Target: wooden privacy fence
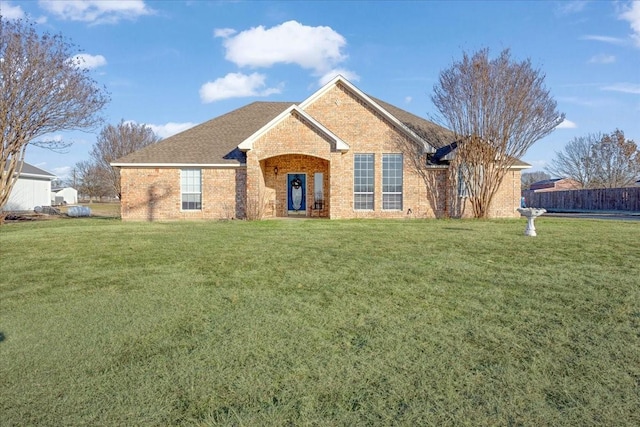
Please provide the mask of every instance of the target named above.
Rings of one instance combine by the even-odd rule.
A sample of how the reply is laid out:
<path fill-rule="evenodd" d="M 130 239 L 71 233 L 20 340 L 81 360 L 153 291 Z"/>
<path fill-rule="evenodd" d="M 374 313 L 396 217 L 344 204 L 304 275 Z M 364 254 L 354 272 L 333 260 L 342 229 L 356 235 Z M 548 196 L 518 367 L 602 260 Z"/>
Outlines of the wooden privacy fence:
<path fill-rule="evenodd" d="M 535 192 L 531 190 L 523 191 L 525 202 L 528 207 L 544 208 L 548 210 L 560 210 L 575 211 L 579 210 L 590 211 L 631 211 L 640 212 L 640 187 L 630 187 L 626 188 L 614 188 L 573 190 L 559 191 Z"/>

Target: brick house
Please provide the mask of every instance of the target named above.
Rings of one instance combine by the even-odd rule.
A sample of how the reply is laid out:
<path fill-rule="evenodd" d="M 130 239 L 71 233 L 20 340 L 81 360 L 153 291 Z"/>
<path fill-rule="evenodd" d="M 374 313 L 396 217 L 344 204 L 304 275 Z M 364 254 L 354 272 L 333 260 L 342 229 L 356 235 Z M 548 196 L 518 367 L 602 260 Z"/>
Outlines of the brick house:
<path fill-rule="evenodd" d="M 529 186 L 529 190 L 537 192 L 570 190 L 581 189 L 582 187 L 580 183 L 570 178 L 554 178 L 535 182 Z"/>
<path fill-rule="evenodd" d="M 119 159 L 111 165 L 121 169 L 121 212 L 123 220 L 159 220 L 287 217 L 370 218 L 439 217 L 453 215 L 449 200 L 455 200 L 456 187 L 448 179 L 448 163 L 452 155 L 450 132 L 433 123 L 367 95 L 339 75 L 301 103 L 271 102 L 255 102 L 218 117 Z M 509 171 L 492 204 L 491 217 L 518 217 L 517 208 L 520 202 L 520 172 L 529 165 L 518 161 Z M 416 144 L 428 163 L 422 172 L 415 167 L 406 144 Z M 469 215 L 461 209 L 460 216 Z"/>

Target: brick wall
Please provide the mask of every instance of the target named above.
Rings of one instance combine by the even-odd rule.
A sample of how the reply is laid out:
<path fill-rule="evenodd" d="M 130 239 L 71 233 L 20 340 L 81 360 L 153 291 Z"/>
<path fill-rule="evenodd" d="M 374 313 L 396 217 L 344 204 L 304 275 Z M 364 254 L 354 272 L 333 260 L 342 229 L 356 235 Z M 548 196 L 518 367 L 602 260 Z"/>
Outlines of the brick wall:
<path fill-rule="evenodd" d="M 346 88 L 336 85 L 304 109 L 307 113 L 349 145 L 350 149 L 345 152 L 337 151 L 334 142 L 295 112 L 259 137 L 247 153 L 246 168 L 203 169 L 202 211 L 182 211 L 180 193 L 180 169 L 138 169 L 122 168 L 122 218 L 127 220 L 243 218 L 257 218 L 287 215 L 287 173 L 306 173 L 306 193 L 307 215 L 315 214 L 332 218 L 427 218 L 451 215 L 452 203 L 458 203 L 447 179 L 448 173 L 446 168 L 430 170 L 426 178 L 415 171 L 407 154 L 403 154 L 403 205 L 401 210 L 382 210 L 382 154 L 402 153 L 404 143 L 400 142 L 403 135 L 394 124 L 354 96 Z M 354 154 L 374 154 L 374 210 L 355 210 L 353 202 L 353 174 Z M 516 217 L 520 199 L 520 171 L 510 171 L 492 204 L 490 217 Z M 313 212 L 314 174 L 319 172 L 324 176 L 324 206 L 321 211 Z M 470 216 L 470 209 L 466 209 L 465 216 Z"/>
<path fill-rule="evenodd" d="M 520 217 L 519 213 L 516 209 L 520 207 L 521 191 L 521 172 L 518 170 L 510 170 L 506 175 L 500 188 L 494 198 L 491 205 L 489 217 L 496 218 Z"/>
<path fill-rule="evenodd" d="M 334 218 L 402 218 L 408 215 L 412 217 L 435 217 L 438 209 L 434 207 L 434 197 L 442 197 L 445 180 L 436 178 L 440 189 L 431 197 L 426 194 L 424 180 L 416 173 L 411 171 L 409 160 L 404 157 L 403 192 L 403 210 L 382 210 L 382 154 L 401 153 L 401 144 L 395 141 L 402 136 L 389 121 L 338 85 L 305 109 L 309 114 L 350 146 L 347 152 L 337 152 L 334 144 L 314 128 L 293 114 L 258 139 L 247 154 L 248 179 L 258 191 L 252 195 L 252 189 L 248 190 L 249 197 L 266 197 L 267 208 L 265 216 L 286 216 L 286 176 L 288 172 L 307 173 L 307 205 L 311 206 L 314 191 L 312 179 L 314 173 L 323 172 L 325 181 L 325 207 L 319 215 Z M 375 195 L 374 210 L 353 210 L 353 171 L 354 155 L 360 153 L 374 153 Z M 446 177 L 444 171 L 433 171 L 435 175 Z M 279 173 L 276 178 L 273 169 L 277 164 Z M 439 202 L 440 210 L 444 209 L 444 198 Z"/>
<path fill-rule="evenodd" d="M 123 220 L 144 220 L 148 221 L 159 220 L 200 219 L 221 219 L 244 218 L 245 214 L 245 194 L 246 170 L 242 168 L 230 168 L 220 169 L 202 168 L 202 209 L 198 211 L 182 211 L 181 204 L 180 169 L 154 168 L 121 168 L 122 193 L 121 208 L 121 215 Z"/>

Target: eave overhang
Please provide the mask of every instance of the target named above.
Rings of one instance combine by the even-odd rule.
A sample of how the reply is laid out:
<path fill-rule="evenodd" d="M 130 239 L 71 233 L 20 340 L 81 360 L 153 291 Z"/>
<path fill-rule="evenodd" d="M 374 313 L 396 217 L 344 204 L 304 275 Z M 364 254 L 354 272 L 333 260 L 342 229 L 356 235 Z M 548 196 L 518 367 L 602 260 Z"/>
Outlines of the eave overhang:
<path fill-rule="evenodd" d="M 57 177 L 54 175 L 33 174 L 29 173 L 21 173 L 17 176 L 20 178 L 32 178 L 46 180 L 55 180 Z"/>

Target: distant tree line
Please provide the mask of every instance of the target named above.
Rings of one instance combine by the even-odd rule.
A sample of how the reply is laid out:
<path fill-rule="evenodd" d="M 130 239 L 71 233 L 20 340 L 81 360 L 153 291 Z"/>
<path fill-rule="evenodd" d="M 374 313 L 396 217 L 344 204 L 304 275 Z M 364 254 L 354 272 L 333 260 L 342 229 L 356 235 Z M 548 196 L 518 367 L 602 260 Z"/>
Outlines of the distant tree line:
<path fill-rule="evenodd" d="M 556 157 L 546 169 L 549 173 L 558 177 L 566 177 L 574 179 L 583 188 L 614 188 L 632 186 L 640 177 L 640 152 L 636 143 L 632 140 L 626 139 L 623 131 L 616 130 L 608 134 L 597 133 L 575 138 L 567 144 L 561 152 L 556 153 Z"/>
<path fill-rule="evenodd" d="M 546 168 L 544 172 L 522 173 L 522 190 L 529 189 L 530 185 L 536 182 L 553 178 L 569 178 L 577 182 L 580 188 L 586 189 L 599 188 L 617 188 L 633 186 L 640 177 L 640 150 L 635 142 L 626 138 L 622 130 L 616 130 L 608 134 L 598 133 L 575 138 L 568 143 L 561 152 L 556 152 L 556 156 Z"/>

